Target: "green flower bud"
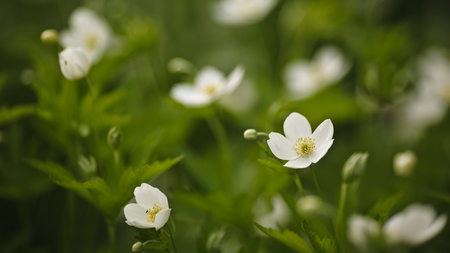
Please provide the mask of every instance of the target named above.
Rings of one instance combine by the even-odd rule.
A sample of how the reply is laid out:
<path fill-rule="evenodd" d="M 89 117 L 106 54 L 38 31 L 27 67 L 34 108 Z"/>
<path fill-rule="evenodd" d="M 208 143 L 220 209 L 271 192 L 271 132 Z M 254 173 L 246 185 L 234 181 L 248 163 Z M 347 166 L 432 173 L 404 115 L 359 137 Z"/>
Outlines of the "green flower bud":
<path fill-rule="evenodd" d="M 117 150 L 119 147 L 121 142 L 122 136 L 122 134 L 120 126 L 115 126 L 111 128 L 107 136 L 107 139 L 108 143 L 113 150 Z"/>
<path fill-rule="evenodd" d="M 83 172 L 87 175 L 90 176 L 96 173 L 97 169 L 97 166 L 95 158 L 91 155 L 90 157 L 89 155 L 89 159 L 84 156 L 81 155 L 78 160 L 78 163 Z"/>
<path fill-rule="evenodd" d="M 350 156 L 344 165 L 342 173 L 343 181 L 346 183 L 350 183 L 360 178 L 364 172 L 368 155 L 368 153 L 355 153 L 351 156 Z"/>
<path fill-rule="evenodd" d="M 42 32 L 40 37 L 42 42 L 46 44 L 53 44 L 57 42 L 58 40 L 58 32 L 56 30 L 52 29 L 49 29 Z"/>
<path fill-rule="evenodd" d="M 245 131 L 243 135 L 245 139 L 249 140 L 253 140 L 257 139 L 257 131 L 254 129 L 249 129 Z"/>
<path fill-rule="evenodd" d="M 143 244 L 140 242 L 135 242 L 137 243 L 133 244 L 132 249 L 133 252 L 138 252 L 143 250 Z"/>

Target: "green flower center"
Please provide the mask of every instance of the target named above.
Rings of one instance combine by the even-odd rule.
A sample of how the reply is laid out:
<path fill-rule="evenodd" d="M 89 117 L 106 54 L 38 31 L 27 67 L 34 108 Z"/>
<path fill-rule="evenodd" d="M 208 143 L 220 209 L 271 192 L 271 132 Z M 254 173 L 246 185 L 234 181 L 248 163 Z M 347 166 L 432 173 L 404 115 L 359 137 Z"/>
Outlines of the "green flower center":
<path fill-rule="evenodd" d="M 159 212 L 164 208 L 157 206 L 155 203 L 153 207 L 148 209 L 146 212 L 147 216 L 146 217 L 147 222 L 155 222 L 155 218 L 157 213 Z"/>
<path fill-rule="evenodd" d="M 315 146 L 315 139 L 313 139 L 309 137 L 305 138 L 300 138 L 294 143 L 293 150 L 296 151 L 297 155 L 300 156 L 305 157 L 309 155 L 314 150 Z"/>

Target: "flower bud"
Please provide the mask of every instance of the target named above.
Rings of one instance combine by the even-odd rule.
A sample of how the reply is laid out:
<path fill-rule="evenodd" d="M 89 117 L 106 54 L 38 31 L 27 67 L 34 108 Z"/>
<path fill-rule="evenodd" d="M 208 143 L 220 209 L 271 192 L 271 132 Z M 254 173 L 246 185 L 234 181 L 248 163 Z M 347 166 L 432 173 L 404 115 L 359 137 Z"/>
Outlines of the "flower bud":
<path fill-rule="evenodd" d="M 140 242 L 135 242 L 137 243 L 133 244 L 132 249 L 133 252 L 138 252 L 143 250 L 143 244 Z"/>
<path fill-rule="evenodd" d="M 417 162 L 417 158 L 413 151 L 407 150 L 408 151 L 398 153 L 395 155 L 393 161 L 394 171 L 396 175 L 405 177 L 410 175 L 412 173 L 415 166 Z"/>
<path fill-rule="evenodd" d="M 173 73 L 191 73 L 194 67 L 193 66 L 190 62 L 182 58 L 178 57 L 170 60 L 167 65 L 168 70 Z"/>
<path fill-rule="evenodd" d="M 88 157 L 90 158 L 89 159 L 84 156 L 81 155 L 77 161 L 82 170 L 85 174 L 89 176 L 94 174 L 96 172 L 97 168 L 96 160 L 95 159 L 92 155 Z"/>
<path fill-rule="evenodd" d="M 110 146 L 113 150 L 117 150 L 119 147 L 121 142 L 122 136 L 122 134 L 120 126 L 115 126 L 111 128 L 107 136 L 107 141 Z"/>
<path fill-rule="evenodd" d="M 350 183 L 360 178 L 364 172 L 368 155 L 368 153 L 355 153 L 351 156 L 350 156 L 344 165 L 342 173 L 343 181 L 346 183 Z"/>
<path fill-rule="evenodd" d="M 78 47 L 69 47 L 59 53 L 59 58 L 61 70 L 64 76 L 69 80 L 75 80 L 83 78 L 87 75 L 90 68 L 90 63 L 89 58 L 85 51 Z"/>
<path fill-rule="evenodd" d="M 243 135 L 245 139 L 249 140 L 253 140 L 257 139 L 257 131 L 254 129 L 249 129 L 245 131 Z"/>
<path fill-rule="evenodd" d="M 299 213 L 306 217 L 310 217 L 325 216 L 327 215 L 326 211 L 326 207 L 320 197 L 313 195 L 308 195 L 298 200 L 296 208 Z"/>
<path fill-rule="evenodd" d="M 53 44 L 57 42 L 58 40 L 58 33 L 56 30 L 52 29 L 48 29 L 42 32 L 40 37 L 42 42 L 46 44 Z"/>

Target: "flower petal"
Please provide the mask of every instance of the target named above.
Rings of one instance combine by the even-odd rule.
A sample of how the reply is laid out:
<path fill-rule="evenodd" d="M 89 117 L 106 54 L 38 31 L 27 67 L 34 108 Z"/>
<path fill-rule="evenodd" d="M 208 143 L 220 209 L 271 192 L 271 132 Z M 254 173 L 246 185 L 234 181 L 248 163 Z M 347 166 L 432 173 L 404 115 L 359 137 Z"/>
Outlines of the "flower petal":
<path fill-rule="evenodd" d="M 224 92 L 227 94 L 229 94 L 233 92 L 241 83 L 244 76 L 245 70 L 244 66 L 238 65 L 229 75 L 227 78 L 227 84 L 225 85 Z"/>
<path fill-rule="evenodd" d="M 315 143 L 316 147 L 320 147 L 332 139 L 334 131 L 333 125 L 331 121 L 331 120 L 328 119 L 324 121 L 319 125 L 311 136 L 312 139 L 315 139 Z"/>
<path fill-rule="evenodd" d="M 164 209 L 162 210 L 156 214 L 155 219 L 154 226 L 156 230 L 158 230 L 165 225 L 165 224 L 168 220 L 170 216 L 171 209 Z"/>
<path fill-rule="evenodd" d="M 439 233 L 444 227 L 447 221 L 447 215 L 445 214 L 441 214 L 438 218 L 423 231 L 419 234 L 416 237 L 414 241 L 415 245 L 423 243 L 427 241 Z M 410 243 L 414 245 L 413 242 L 408 242 Z"/>
<path fill-rule="evenodd" d="M 223 73 L 214 67 L 210 66 L 206 66 L 201 69 L 197 74 L 194 82 L 196 86 L 200 89 L 210 86 L 211 84 L 215 84 L 219 85 L 223 83 L 225 79 Z"/>
<path fill-rule="evenodd" d="M 269 135 L 269 140 L 267 140 L 267 143 L 270 149 L 275 156 L 280 159 L 285 160 L 290 160 L 294 159 L 298 156 L 294 150 L 293 149 L 294 143 L 286 138 L 280 134 L 279 133 L 271 132 Z"/>
<path fill-rule="evenodd" d="M 146 209 L 143 207 L 137 204 L 132 203 L 134 204 L 129 204 L 125 206 L 124 210 L 124 214 L 126 218 L 126 223 L 131 226 L 134 226 L 140 228 L 149 228 L 154 227 L 153 223 L 147 222 L 146 219 Z"/>
<path fill-rule="evenodd" d="M 182 84 L 176 84 L 172 89 L 170 95 L 173 99 L 187 107 L 200 107 L 208 105 L 212 102 L 212 97 L 198 90 L 194 87 L 192 85 L 184 83 L 180 83 Z"/>
<path fill-rule="evenodd" d="M 141 206 L 148 209 L 148 208 L 152 208 L 155 204 L 160 207 L 164 209 L 168 209 L 169 207 L 167 198 L 164 193 L 163 193 L 158 189 L 153 187 L 148 184 L 144 183 L 142 183 L 140 187 L 136 187 L 134 191 L 135 199 L 136 197 L 136 202 Z"/>
<path fill-rule="evenodd" d="M 298 157 L 297 159 L 293 160 L 291 160 L 284 165 L 286 167 L 297 169 L 298 168 L 306 168 L 311 164 L 311 160 L 310 160 L 309 156 L 305 156 L 307 157 Z"/>
<path fill-rule="evenodd" d="M 286 136 L 286 138 L 294 142 L 298 140 L 297 139 L 301 138 L 310 137 L 311 135 L 311 127 L 307 119 L 302 115 L 298 113 L 294 112 L 289 115 L 284 122 L 283 129 L 284 127 L 284 132 Z"/>
<path fill-rule="evenodd" d="M 332 140 L 319 147 L 314 149 L 309 156 L 311 162 L 316 163 L 326 154 L 328 150 L 332 145 L 334 140 Z"/>

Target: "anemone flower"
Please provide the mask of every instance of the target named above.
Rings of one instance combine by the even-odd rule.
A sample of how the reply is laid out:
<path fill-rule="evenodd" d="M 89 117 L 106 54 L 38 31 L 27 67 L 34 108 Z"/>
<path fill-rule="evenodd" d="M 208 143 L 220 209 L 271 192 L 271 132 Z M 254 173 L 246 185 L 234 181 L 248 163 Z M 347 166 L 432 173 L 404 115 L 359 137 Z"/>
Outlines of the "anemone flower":
<path fill-rule="evenodd" d="M 317 163 L 327 152 L 333 143 L 333 127 L 331 120 L 327 119 L 320 124 L 315 131 L 311 135 L 311 127 L 307 119 L 299 113 L 293 112 L 286 119 L 283 126 L 286 137 L 278 133 L 272 132 L 269 135 L 269 139 L 267 142 L 273 154 L 280 159 L 285 160 L 290 160 L 283 166 L 296 169 L 308 167 L 311 163 Z"/>

